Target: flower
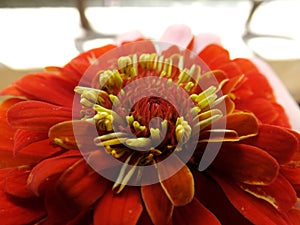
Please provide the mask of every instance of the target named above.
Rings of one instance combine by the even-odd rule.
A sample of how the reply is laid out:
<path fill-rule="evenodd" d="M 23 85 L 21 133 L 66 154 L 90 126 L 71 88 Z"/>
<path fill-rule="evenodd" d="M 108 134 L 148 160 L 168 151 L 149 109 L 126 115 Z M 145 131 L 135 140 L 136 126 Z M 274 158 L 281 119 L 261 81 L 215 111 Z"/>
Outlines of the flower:
<path fill-rule="evenodd" d="M 200 51 L 201 36 L 193 36 L 187 26 L 171 26 L 161 38 L 172 45 L 162 45 L 162 51 L 157 51 L 156 43 L 142 37 L 136 37 L 131 40 L 120 40 L 122 46 L 108 45 L 81 54 L 63 67 L 47 67 L 46 71 L 25 76 L 0 93 L 13 96 L 1 104 L 0 119 L 1 126 L 0 165 L 0 220 L 1 224 L 136 224 L 272 224 L 277 225 L 300 224 L 300 211 L 296 208 L 300 189 L 299 171 L 300 135 L 291 129 L 285 111 L 276 101 L 272 89 L 267 80 L 248 59 L 230 59 L 228 51 L 216 44 L 210 44 Z"/>

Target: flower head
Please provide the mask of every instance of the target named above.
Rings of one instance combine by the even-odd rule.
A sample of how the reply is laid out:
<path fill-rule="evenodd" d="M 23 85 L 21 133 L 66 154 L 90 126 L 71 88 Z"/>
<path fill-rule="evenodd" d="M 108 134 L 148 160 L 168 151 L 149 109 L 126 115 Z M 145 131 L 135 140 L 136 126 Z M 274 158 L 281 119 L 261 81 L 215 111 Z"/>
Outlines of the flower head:
<path fill-rule="evenodd" d="M 4 203 L 0 208 L 0 222 L 5 225 L 14 224 L 159 224 L 299 224 L 300 211 L 296 207 L 300 189 L 299 170 L 300 135 L 291 129 L 283 109 L 276 101 L 268 81 L 248 59 L 230 59 L 228 52 L 219 45 L 211 44 L 200 51 L 197 46 L 202 36 L 193 36 L 186 26 L 173 26 L 167 30 L 162 39 L 172 44 L 160 43 L 144 39 L 123 42 L 121 46 L 108 45 L 81 54 L 63 67 L 48 67 L 47 71 L 25 76 L 0 93 L 15 96 L 2 103 L 0 121 L 4 131 L 1 137 L 0 153 L 3 159 L 0 163 L 0 197 Z M 183 30 L 185 35 L 180 36 Z"/>

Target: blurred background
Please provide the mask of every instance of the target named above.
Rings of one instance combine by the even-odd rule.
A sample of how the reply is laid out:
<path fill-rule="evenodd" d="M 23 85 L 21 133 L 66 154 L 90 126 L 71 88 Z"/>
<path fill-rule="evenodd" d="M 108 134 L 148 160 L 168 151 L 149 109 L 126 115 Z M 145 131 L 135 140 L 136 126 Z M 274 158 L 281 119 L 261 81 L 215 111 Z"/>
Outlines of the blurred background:
<path fill-rule="evenodd" d="M 146 36 L 156 39 L 160 38 L 166 28 L 172 24 L 185 24 L 191 27 L 194 34 L 203 33 L 213 33 L 220 36 L 225 47 L 230 50 L 232 57 L 258 57 L 269 63 L 295 99 L 300 103 L 300 0 L 164 0 L 32 0 L 0 0 L 0 85 L 1 89 L 26 73 L 38 70 L 46 66 L 62 66 L 75 56 L 81 51 L 109 43 L 113 43 L 115 36 L 130 31 L 139 30 Z"/>

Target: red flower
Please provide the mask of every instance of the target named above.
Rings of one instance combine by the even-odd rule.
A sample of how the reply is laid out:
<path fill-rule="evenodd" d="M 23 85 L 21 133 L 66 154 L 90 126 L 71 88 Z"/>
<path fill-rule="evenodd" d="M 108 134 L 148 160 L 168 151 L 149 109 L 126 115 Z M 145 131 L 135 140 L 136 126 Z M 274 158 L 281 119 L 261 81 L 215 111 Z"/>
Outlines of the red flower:
<path fill-rule="evenodd" d="M 173 45 L 159 54 L 151 41 L 144 39 L 123 41 L 123 47 L 110 45 L 84 52 L 62 68 L 48 66 L 47 71 L 25 76 L 0 93 L 14 96 L 1 104 L 0 113 L 1 132 L 0 157 L 0 222 L 5 225 L 28 224 L 197 224 L 271 224 L 277 225 L 300 224 L 300 212 L 296 207 L 300 186 L 300 135 L 291 129 L 283 108 L 276 101 L 272 89 L 267 80 L 248 59 L 230 59 L 228 52 L 219 45 L 213 44 L 198 52 L 201 36 L 194 37 L 186 26 L 172 26 L 161 39 Z M 98 63 L 106 64 L 105 57 L 118 63 L 113 68 L 108 64 L 98 72 Z M 207 64 L 210 70 L 196 63 L 199 57 Z M 197 53 L 198 57 L 180 49 L 177 45 Z M 207 167 L 211 156 L 212 164 Z M 121 56 L 116 56 L 116 52 L 121 52 Z M 144 171 L 151 167 L 150 173 Z M 194 151 L 189 151 L 195 144 Z M 162 164 L 168 159 L 169 164 Z"/>

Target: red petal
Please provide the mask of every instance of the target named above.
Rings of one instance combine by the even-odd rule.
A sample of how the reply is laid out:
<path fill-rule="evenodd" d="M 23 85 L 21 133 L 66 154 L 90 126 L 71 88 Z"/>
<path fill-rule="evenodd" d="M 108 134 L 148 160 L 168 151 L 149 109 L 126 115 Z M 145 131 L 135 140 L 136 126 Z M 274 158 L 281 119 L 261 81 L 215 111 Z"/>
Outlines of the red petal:
<path fill-rule="evenodd" d="M 252 195 L 245 192 L 236 185 L 228 180 L 226 180 L 219 175 L 213 174 L 214 178 L 221 187 L 230 201 L 238 211 L 254 224 L 259 225 L 288 225 L 286 221 L 284 220 L 282 215 L 273 207 L 265 201 L 254 197 Z"/>
<path fill-rule="evenodd" d="M 141 200 L 139 194 L 138 189 L 133 187 L 126 187 L 120 194 L 116 195 L 111 190 L 107 191 L 96 207 L 94 214 L 94 225 L 135 225 L 137 222 L 142 212 L 143 208 Z"/>
<path fill-rule="evenodd" d="M 191 43 L 193 39 L 193 35 L 189 27 L 184 25 L 172 25 L 166 29 L 160 40 L 161 42 L 165 42 L 168 43 L 182 47 L 188 47 L 190 43 Z"/>
<path fill-rule="evenodd" d="M 188 167 L 181 162 L 180 159 L 175 156 L 171 158 L 169 156 L 169 161 L 167 165 L 158 164 L 158 173 L 162 188 L 164 189 L 165 193 L 174 206 L 182 206 L 188 204 L 193 199 L 194 195 L 194 184 L 193 177 Z M 174 175 L 174 171 L 178 171 L 175 173 Z"/>
<path fill-rule="evenodd" d="M 235 62 L 237 64 L 244 74 L 246 73 L 255 72 L 259 72 L 258 68 L 249 60 L 244 58 L 237 58 L 232 61 Z"/>
<path fill-rule="evenodd" d="M 27 146 L 20 151 L 22 152 L 17 153 L 16 156 L 20 155 L 21 154 L 26 154 L 31 156 L 32 158 L 33 156 L 37 158 L 42 159 L 46 158 L 60 151 L 62 149 L 53 146 L 51 145 L 49 140 L 48 139 L 40 141 L 36 142 L 35 142 Z"/>
<path fill-rule="evenodd" d="M 281 173 L 293 184 L 300 184 L 300 167 L 288 166 L 283 165 L 281 168 Z"/>
<path fill-rule="evenodd" d="M 15 197 L 26 198 L 34 197 L 34 193 L 27 189 L 27 179 L 30 173 L 30 167 L 21 167 L 13 169 L 12 169 L 7 175 L 5 179 L 4 180 L 4 185 L 3 189 L 5 193 Z"/>
<path fill-rule="evenodd" d="M 273 123 L 273 125 L 281 126 L 282 127 L 291 128 L 291 123 L 290 125 L 289 119 L 286 113 L 284 108 L 280 105 L 276 103 L 273 103 L 273 107 L 277 112 L 279 116 L 278 117 Z"/>
<path fill-rule="evenodd" d="M 196 35 L 194 36 L 193 45 L 192 51 L 197 54 L 199 54 L 207 45 L 212 44 L 217 44 L 221 45 L 221 39 L 217 36 L 215 34 L 203 33 L 202 34 Z"/>
<path fill-rule="evenodd" d="M 10 108 L 7 114 L 8 120 L 11 126 L 16 128 L 23 129 L 27 129 L 39 132 L 44 132 L 48 133 L 48 129 L 55 124 L 63 121 L 70 120 L 72 116 L 72 109 L 68 108 L 57 106 L 47 103 L 36 101 L 27 101 L 21 102 L 16 104 Z"/>
<path fill-rule="evenodd" d="M 38 162 L 41 158 L 40 156 L 36 156 L 24 154 L 13 155 L 13 153 L 12 151 L 8 151 L 0 150 L 0 169 L 4 168 L 20 166 L 29 165 Z"/>
<path fill-rule="evenodd" d="M 224 143 L 221 148 L 213 164 L 216 167 L 221 171 L 232 177 L 236 180 L 244 183 L 251 184 L 269 184 L 274 181 L 278 174 L 279 166 L 276 160 L 271 156 L 267 153 L 260 149 L 253 146 L 242 144 Z"/>
<path fill-rule="evenodd" d="M 47 159 L 43 161 L 33 168 L 28 178 L 28 186 L 32 192 L 34 192 L 38 196 L 41 191 L 43 183 L 44 184 L 47 182 L 51 181 L 51 177 L 56 177 L 56 176 L 61 174 L 68 168 L 79 160 L 81 159 L 81 154 L 77 151 L 69 151 L 64 154 L 60 156 Z"/>
<path fill-rule="evenodd" d="M 236 112 L 228 115 L 212 123 L 213 128 L 218 128 L 220 129 L 225 128 L 226 125 L 226 129 L 231 130 L 233 130 L 237 132 L 240 138 L 243 138 L 255 135 L 258 133 L 258 122 L 256 118 L 252 113 L 242 112 Z"/>
<path fill-rule="evenodd" d="M 161 183 L 156 184 L 144 186 L 141 187 L 141 191 L 143 200 L 149 215 L 153 223 L 157 225 L 163 225 L 167 224 L 170 219 L 172 215 L 173 210 L 173 206 L 165 194 L 165 193 L 160 184 Z"/>
<path fill-rule="evenodd" d="M 65 67 L 69 67 L 75 69 L 76 72 L 77 70 L 77 74 L 71 73 L 73 74 L 67 74 L 68 76 L 69 77 L 73 79 L 76 75 L 75 80 L 78 81 L 82 78 L 81 77 L 86 71 L 95 61 L 95 59 L 97 59 L 102 55 L 107 52 L 117 47 L 114 45 L 107 45 L 99 48 L 95 48 L 88 51 L 82 53 L 78 56 L 70 61 Z"/>
<path fill-rule="evenodd" d="M 199 57 L 208 65 L 210 69 L 218 69 L 218 66 L 223 63 L 229 62 L 230 58 L 229 57 L 229 52 L 222 47 L 222 46 L 214 44 L 210 44 L 212 45 L 209 45 L 198 54 Z"/>
<path fill-rule="evenodd" d="M 197 171 L 193 171 L 196 186 L 195 187 L 195 197 L 201 201 L 204 205 L 207 208 L 219 219 L 222 225 L 231 225 L 235 224 L 242 225 L 254 225 L 248 221 L 245 217 L 236 210 L 227 198 L 221 188 L 217 185 L 215 181 L 208 177 Z"/>
<path fill-rule="evenodd" d="M 197 224 L 214 225 L 219 225 L 221 224 L 215 216 L 207 209 L 195 198 L 194 198 L 192 202 L 185 206 L 181 207 L 177 207 L 174 209 L 173 218 L 173 224 L 184 225 L 193 225 Z"/>
<path fill-rule="evenodd" d="M 67 197 L 83 208 L 86 208 L 90 206 L 102 196 L 107 188 L 109 184 L 108 180 L 103 178 L 97 173 L 89 167 L 84 159 L 82 159 L 72 166 L 67 169 L 61 176 L 58 181 L 58 190 L 62 191 L 65 195 Z"/>
<path fill-rule="evenodd" d="M 281 164 L 289 162 L 298 149 L 298 141 L 294 135 L 289 132 L 286 128 L 276 126 L 261 124 L 259 127 L 259 133 L 257 136 L 253 137 L 243 140 L 243 143 L 256 146 L 264 150 L 274 157 Z"/>
<path fill-rule="evenodd" d="M 241 110 L 248 111 L 249 111 L 255 114 L 255 115 L 262 123 L 271 124 L 275 121 L 278 117 L 279 116 L 277 111 L 275 107 L 274 109 L 272 102 L 271 102 L 268 100 L 261 98 L 253 98 L 255 99 L 250 99 L 246 101 L 241 101 L 236 102 L 236 108 Z"/>
<path fill-rule="evenodd" d="M 88 151 L 96 147 L 93 140 L 98 135 L 95 124 L 90 123 L 85 121 L 77 120 L 73 120 L 71 121 L 67 121 L 56 124 L 50 128 L 49 133 L 49 138 L 52 142 L 57 144 L 62 147 L 69 149 L 77 149 L 80 147 L 81 150 L 88 149 Z"/>
<path fill-rule="evenodd" d="M 48 184 L 47 190 L 45 194 L 45 204 L 47 212 L 47 216 L 46 220 L 41 223 L 43 225 L 64 225 L 71 221 L 76 219 L 78 215 L 80 215 L 81 211 L 79 207 L 71 201 L 61 192 L 56 188 L 55 183 L 56 182 L 52 183 L 54 182 Z"/>
<path fill-rule="evenodd" d="M 21 203 L 13 202 L 3 191 L 3 179 L 7 176 L 7 172 L 11 171 L 9 170 L 0 170 L 0 203 L 1 201 L 0 208 L 0 224 L 6 225 L 27 224 L 34 224 L 34 221 L 36 221 L 45 215 L 45 212 L 43 208 L 43 203 L 37 200 L 33 199 Z"/>
<path fill-rule="evenodd" d="M 300 210 L 298 209 L 293 209 L 291 210 L 287 213 L 287 217 L 289 218 L 287 218 L 289 222 L 289 225 L 300 225 Z"/>
<path fill-rule="evenodd" d="M 0 133 L 0 150 L 4 150 L 11 151 L 13 150 L 14 141 L 13 141 L 15 130 L 15 129 L 10 126 L 7 121 L 7 110 L 13 105 L 23 100 L 15 98 L 12 98 L 5 101 L 0 104 L 0 128 L 1 126 Z"/>
<path fill-rule="evenodd" d="M 17 89 L 24 93 L 27 98 L 34 100 L 39 100 L 59 105 L 72 107 L 74 93 L 73 88 L 74 90 L 74 83 L 61 76 L 56 75 L 45 72 L 39 72 L 41 73 L 27 75 L 16 81 L 14 84 Z"/>
<path fill-rule="evenodd" d="M 28 130 L 24 130 L 18 129 L 15 134 L 14 139 L 15 140 L 14 145 L 14 153 L 16 153 L 20 151 L 20 150 L 33 143 L 43 140 L 47 139 L 48 137 L 47 133 L 42 133 Z"/>
<path fill-rule="evenodd" d="M 255 72 L 250 72 L 252 73 L 245 74 L 247 78 L 245 84 L 250 86 L 253 92 L 253 97 L 255 97 L 260 98 L 258 97 L 265 98 L 270 100 L 274 100 L 274 97 L 273 90 L 270 85 L 268 81 L 265 76 L 259 73 Z"/>
<path fill-rule="evenodd" d="M 289 182 L 281 175 L 279 175 L 275 180 L 274 182 L 269 185 L 265 186 L 258 186 L 248 185 L 242 184 L 241 187 L 243 189 L 247 192 L 272 204 L 278 211 L 282 212 L 286 212 L 292 208 L 295 204 L 297 200 L 296 192 Z"/>

